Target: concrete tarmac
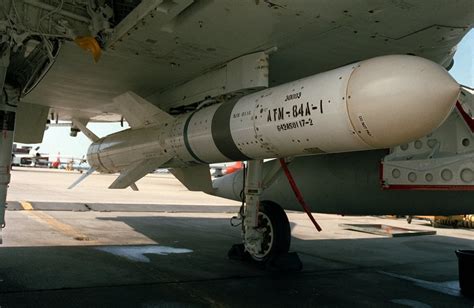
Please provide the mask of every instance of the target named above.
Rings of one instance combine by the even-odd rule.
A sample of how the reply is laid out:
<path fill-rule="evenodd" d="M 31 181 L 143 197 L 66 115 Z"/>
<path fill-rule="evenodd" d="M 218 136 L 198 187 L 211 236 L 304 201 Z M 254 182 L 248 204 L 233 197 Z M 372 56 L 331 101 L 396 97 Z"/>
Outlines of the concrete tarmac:
<path fill-rule="evenodd" d="M 66 188 L 78 177 L 78 173 L 37 169 L 15 168 L 8 196 L 7 227 L 2 231 L 3 243 L 0 249 L 0 307 L 282 307 L 473 307 L 474 301 L 459 294 L 456 249 L 474 249 L 474 229 L 436 229 L 437 235 L 399 237 L 395 238 L 346 230 L 340 227 L 340 223 L 363 224 L 381 224 L 421 230 L 434 230 L 426 221 L 414 220 L 410 226 L 404 219 L 388 219 L 373 217 L 343 217 L 335 215 L 315 215 L 324 232 L 318 233 L 305 214 L 297 212 L 288 213 L 292 229 L 292 250 L 298 253 L 304 264 L 303 271 L 295 273 L 268 272 L 251 264 L 227 259 L 227 252 L 231 245 L 240 241 L 240 228 L 230 226 L 230 219 L 240 207 L 239 203 L 187 190 L 169 174 L 151 174 L 137 183 L 141 191 L 121 190 L 107 190 L 115 175 L 92 175 L 73 191 Z"/>

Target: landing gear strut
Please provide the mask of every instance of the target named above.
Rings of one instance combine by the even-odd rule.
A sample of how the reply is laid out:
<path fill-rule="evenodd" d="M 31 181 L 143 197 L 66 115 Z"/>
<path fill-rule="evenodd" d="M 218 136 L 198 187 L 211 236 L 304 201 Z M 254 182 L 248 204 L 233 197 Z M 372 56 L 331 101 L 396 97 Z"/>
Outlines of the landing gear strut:
<path fill-rule="evenodd" d="M 15 122 L 16 112 L 16 104 L 15 100 L 19 97 L 14 91 L 9 92 L 9 88 L 5 83 L 7 71 L 9 65 L 10 49 L 6 48 L 0 52 L 0 124 L 1 128 L 0 145 L 0 226 L 1 228 L 5 227 L 5 220 L 6 198 L 8 186 L 10 179 L 10 173 Z"/>
<path fill-rule="evenodd" d="M 262 187 L 262 174 L 263 160 L 248 161 L 248 168 L 245 186 L 245 205 L 242 220 L 242 232 L 243 244 L 234 245 L 229 252 L 229 257 L 233 259 L 250 260 L 260 265 L 279 270 L 301 270 L 302 266 L 301 262 L 295 253 L 289 253 L 291 234 L 289 222 L 285 212 L 278 204 L 266 201 L 260 202 L 260 198 Z"/>

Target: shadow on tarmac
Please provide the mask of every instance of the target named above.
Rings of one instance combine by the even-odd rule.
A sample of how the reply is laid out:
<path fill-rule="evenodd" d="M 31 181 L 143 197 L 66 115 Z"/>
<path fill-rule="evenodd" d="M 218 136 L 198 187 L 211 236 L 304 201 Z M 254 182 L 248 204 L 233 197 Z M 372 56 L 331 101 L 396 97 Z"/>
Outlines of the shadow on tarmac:
<path fill-rule="evenodd" d="M 300 306 L 304 307 L 325 306 L 373 306 L 396 307 L 407 301 L 433 306 L 472 306 L 472 300 L 427 289 L 406 280 L 384 274 L 390 273 L 433 282 L 457 281 L 457 262 L 454 249 L 473 249 L 474 243 L 470 240 L 440 236 L 430 236 L 395 238 L 339 239 L 304 240 L 292 237 L 292 250 L 298 252 L 305 267 L 301 273 L 271 273 L 263 271 L 251 265 L 226 259 L 227 251 L 231 245 L 240 241 L 240 228 L 230 228 L 228 219 L 185 217 L 137 217 L 121 216 L 116 218 L 97 218 L 122 222 L 162 246 L 193 250 L 189 253 L 161 255 L 147 254 L 148 262 L 138 262 L 100 250 L 95 246 L 15 247 L 0 248 L 0 307 L 34 306 L 39 307 L 64 306 L 73 307 L 97 307 L 164 306 L 168 307 L 205 306 L 235 307 L 250 306 Z"/>

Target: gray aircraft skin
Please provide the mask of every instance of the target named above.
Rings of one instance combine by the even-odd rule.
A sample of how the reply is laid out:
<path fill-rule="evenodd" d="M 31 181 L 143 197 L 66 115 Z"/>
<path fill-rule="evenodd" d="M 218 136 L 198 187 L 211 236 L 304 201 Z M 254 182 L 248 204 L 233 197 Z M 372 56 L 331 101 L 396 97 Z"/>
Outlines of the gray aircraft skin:
<path fill-rule="evenodd" d="M 473 209 L 472 200 L 474 196 L 474 191 L 433 191 L 383 190 L 380 175 L 380 162 L 387 154 L 387 150 L 378 150 L 326 155 L 300 157 L 294 158 L 289 165 L 291 171 L 306 202 L 314 213 L 326 213 L 346 215 L 450 215 L 470 213 Z M 268 186 L 263 191 L 261 200 L 274 202 L 289 210 L 300 211 L 302 209 L 289 185 L 288 181 L 283 172 L 279 172 Z M 243 171 L 238 171 L 229 175 L 215 179 L 213 183 L 215 190 L 214 195 L 238 201 L 242 201 Z M 264 163 L 264 174 L 269 173 L 274 166 L 279 164 L 278 159 Z"/>
<path fill-rule="evenodd" d="M 244 249 L 258 262 L 265 262 L 289 250 L 290 232 L 288 220 L 282 208 L 296 210 L 301 209 L 277 161 L 263 163 L 263 159 L 278 158 L 289 161 L 289 167 L 306 201 L 315 212 L 346 214 L 458 214 L 474 212 L 470 197 L 474 195 L 474 95 L 472 89 L 460 85 L 449 75 L 457 45 L 474 25 L 473 0 L 396 0 L 382 1 L 244 0 L 146 0 L 142 1 L 100 0 L 78 1 L 0 0 L 0 115 L 3 137 L 0 143 L 0 225 L 4 226 L 4 205 L 9 182 L 12 142 L 40 143 L 47 125 L 63 120 L 71 122 L 71 137 L 81 131 L 93 142 L 87 153 L 90 168 L 71 188 L 95 171 L 120 174 L 109 188 L 137 188 L 136 181 L 159 167 L 167 167 L 188 188 L 236 200 L 242 199 L 242 171 L 211 182 L 208 164 L 245 159 L 249 165 L 245 188 L 245 206 L 241 213 Z M 87 122 L 127 121 L 131 129 L 100 138 L 87 128 Z"/>
<path fill-rule="evenodd" d="M 455 51 L 455 47 L 473 26 L 474 14 L 471 0 L 446 1 L 442 0 L 419 1 L 411 0 L 374 1 L 328 0 L 319 1 L 305 0 L 293 1 L 289 0 L 267 1 L 254 0 L 236 1 L 230 0 L 208 1 L 176 0 L 172 10 L 160 8 L 169 1 L 142 1 L 142 4 L 158 2 L 158 9 L 152 17 L 136 24 L 125 36 L 111 35 L 98 62 L 94 63 L 92 56 L 77 46 L 73 40 L 74 36 L 66 36 L 54 27 L 50 27 L 51 36 L 59 36 L 62 42 L 59 53 L 44 79 L 21 100 L 25 103 L 48 106 L 61 119 L 67 120 L 73 117 L 95 120 L 120 120 L 121 116 L 113 103 L 113 98 L 127 91 L 132 91 L 166 111 L 184 104 L 173 100 L 163 101 L 160 95 L 164 91 L 193 79 L 232 60 L 254 52 L 272 50 L 269 59 L 269 86 L 271 87 L 330 70 L 358 61 L 389 54 L 408 54 L 420 56 L 450 68 Z M 81 21 L 91 19 L 84 5 L 76 4 L 75 8 L 70 1 L 66 1 L 62 11 L 73 11 L 84 18 L 69 18 L 64 15 L 53 15 L 56 20 L 67 20 L 76 36 L 94 36 L 99 30 L 91 30 L 90 22 Z M 17 14 L 27 13 L 21 20 L 25 27 L 37 29 L 38 17 L 48 13 L 29 3 L 36 3 L 36 0 L 14 1 Z M 12 11 L 10 0 L 1 0 L 6 13 Z M 112 1 L 125 10 L 126 3 L 141 1 Z M 111 23 L 110 29 L 122 28 Z M 16 138 L 21 139 L 21 132 L 17 131 Z M 47 25 L 47 18 L 40 22 Z"/>

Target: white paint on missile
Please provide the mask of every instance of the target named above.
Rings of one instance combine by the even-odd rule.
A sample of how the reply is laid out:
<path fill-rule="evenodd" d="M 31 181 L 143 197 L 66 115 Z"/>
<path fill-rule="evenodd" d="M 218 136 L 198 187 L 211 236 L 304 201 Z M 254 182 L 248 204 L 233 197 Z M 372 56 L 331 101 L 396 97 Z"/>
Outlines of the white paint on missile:
<path fill-rule="evenodd" d="M 234 113 L 235 106 L 239 101 L 234 102 L 229 102 L 221 104 L 216 110 L 212 118 L 212 138 L 216 146 L 223 155 L 233 161 L 249 160 L 251 158 L 243 154 L 235 143 L 230 126 L 230 122 L 232 118 L 242 118 L 246 116 L 251 116 L 252 112 L 250 110 L 240 113 Z"/>
<path fill-rule="evenodd" d="M 188 152 L 192 157 L 195 161 L 203 164 L 207 164 L 207 162 L 203 160 L 196 154 L 191 145 L 190 138 L 190 129 L 189 127 L 192 119 L 196 112 L 194 112 L 186 119 L 183 131 L 183 141 L 186 148 Z"/>
<path fill-rule="evenodd" d="M 190 147 L 196 156 L 202 160 L 207 161 L 227 161 L 232 160 L 218 149 L 218 146 L 213 137 L 213 132 L 214 128 L 213 121 L 217 112 L 221 108 L 222 104 L 215 104 L 209 107 L 198 110 L 200 111 L 195 112 L 189 124 L 187 132 Z M 219 128 L 223 132 L 225 127 Z M 228 126 L 228 120 L 226 122 Z"/>
<path fill-rule="evenodd" d="M 96 249 L 100 251 L 106 252 L 118 256 L 123 257 L 132 261 L 148 263 L 151 261 L 145 254 L 167 255 L 172 254 L 178 254 L 189 253 L 194 252 L 189 249 L 169 247 L 167 246 L 151 245 L 149 246 L 111 246 L 97 247 Z"/>
<path fill-rule="evenodd" d="M 122 171 L 132 164 L 162 155 L 172 157 L 165 167 L 180 167 L 237 160 L 277 158 L 315 153 L 336 153 L 387 148 L 408 142 L 427 134 L 443 123 L 452 110 L 460 92 L 460 87 L 449 74 L 439 65 L 423 58 L 403 55 L 395 55 L 374 58 L 244 96 L 237 101 L 230 101 L 199 109 L 191 114 L 183 114 L 176 117 L 170 122 L 147 128 L 126 130 L 103 138 L 92 144 L 88 152 L 89 164 L 97 170 L 113 172 Z"/>
<path fill-rule="evenodd" d="M 372 148 L 387 148 L 420 138 L 428 134 L 444 122 L 453 109 L 460 92 L 460 86 L 444 68 L 434 62 L 420 57 L 396 55 L 391 55 L 369 59 L 358 63 L 351 75 L 347 85 L 347 112 L 357 134 Z M 358 118 L 363 114 L 363 122 Z M 370 136 L 365 128 L 370 128 Z"/>

